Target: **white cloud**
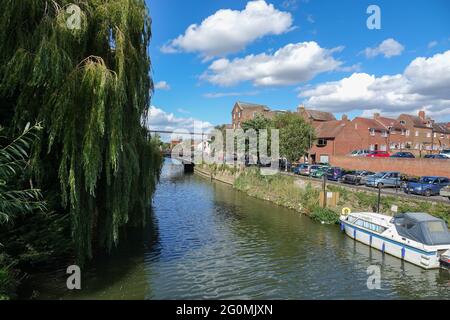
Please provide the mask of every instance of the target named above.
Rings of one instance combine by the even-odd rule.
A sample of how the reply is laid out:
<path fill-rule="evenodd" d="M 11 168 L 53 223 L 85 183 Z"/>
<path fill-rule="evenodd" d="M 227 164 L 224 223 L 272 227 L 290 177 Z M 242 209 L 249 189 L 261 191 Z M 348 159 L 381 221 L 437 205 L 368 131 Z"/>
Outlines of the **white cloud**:
<path fill-rule="evenodd" d="M 395 56 L 401 55 L 405 47 L 395 40 L 391 38 L 389 38 L 380 43 L 377 47 L 373 48 L 365 48 L 364 52 L 367 58 L 372 58 L 381 54 L 385 56 L 383 57 L 389 58 Z"/>
<path fill-rule="evenodd" d="M 221 92 L 207 93 L 203 95 L 204 97 L 209 98 L 214 98 L 231 97 L 238 96 L 236 97 L 243 96 L 253 96 L 259 94 L 259 91 L 250 91 L 246 92 Z"/>
<path fill-rule="evenodd" d="M 162 47 L 161 50 L 166 53 L 183 52 L 197 52 L 207 58 L 237 52 L 243 49 L 249 44 L 262 37 L 268 35 L 277 35 L 290 31 L 293 20 L 290 13 L 277 10 L 272 4 L 268 4 L 263 0 L 257 0 L 248 2 L 245 9 L 241 11 L 228 9 L 222 9 L 207 18 L 199 25 L 193 24 L 188 27 L 183 35 L 179 35 L 178 37 Z"/>
<path fill-rule="evenodd" d="M 376 109 L 385 113 L 397 114 L 403 112 L 411 112 L 412 110 L 425 109 L 432 114 L 445 114 L 450 115 L 450 90 L 448 90 L 450 81 L 450 50 L 443 53 L 437 54 L 429 58 L 419 57 L 413 60 L 406 68 L 402 74 L 386 75 L 379 77 L 365 73 L 354 73 L 349 77 L 336 81 L 323 83 L 311 88 L 307 88 L 301 92 L 299 96 L 305 98 L 304 104 L 317 108 L 337 112 L 346 112 L 354 110 L 367 110 Z"/>
<path fill-rule="evenodd" d="M 187 110 L 182 108 L 178 108 L 177 111 L 178 112 L 184 114 L 190 114 L 190 111 Z"/>
<path fill-rule="evenodd" d="M 321 73 L 334 70 L 340 67 L 342 63 L 334 58 L 332 54 L 343 49 L 343 47 L 328 49 L 321 48 L 315 41 L 293 44 L 289 44 L 272 54 L 263 53 L 256 55 L 249 55 L 243 58 L 236 58 L 231 61 L 225 58 L 219 59 L 215 61 L 209 66 L 208 71 L 203 74 L 201 78 L 215 84 L 223 86 L 230 86 L 245 81 L 252 81 L 255 86 L 264 86 L 287 85 L 308 81 Z"/>
<path fill-rule="evenodd" d="M 432 48 L 436 46 L 438 43 L 437 41 L 430 41 L 427 46 L 428 48 Z"/>
<path fill-rule="evenodd" d="M 154 86 L 155 89 L 160 90 L 170 90 L 170 85 L 165 81 L 161 81 L 157 82 Z"/>
<path fill-rule="evenodd" d="M 150 130 L 159 130 L 166 131 L 185 130 L 191 133 L 194 129 L 194 123 L 204 130 L 207 131 L 213 128 L 213 126 L 210 122 L 206 122 L 190 117 L 186 118 L 182 117 L 178 117 L 171 113 L 167 112 L 162 109 L 158 108 L 152 105 L 149 110 L 148 116 L 147 125 Z"/>
<path fill-rule="evenodd" d="M 284 0 L 282 3 L 282 7 L 288 10 L 297 10 L 298 6 L 297 0 Z"/>

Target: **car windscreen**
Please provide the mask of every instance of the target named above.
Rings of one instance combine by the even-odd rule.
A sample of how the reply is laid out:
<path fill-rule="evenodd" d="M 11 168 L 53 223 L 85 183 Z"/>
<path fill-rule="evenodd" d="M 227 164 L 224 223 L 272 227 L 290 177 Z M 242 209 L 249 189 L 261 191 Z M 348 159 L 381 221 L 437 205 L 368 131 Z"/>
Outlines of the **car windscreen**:
<path fill-rule="evenodd" d="M 437 179 L 430 177 L 423 177 L 419 179 L 419 183 L 430 184 L 431 184 Z"/>

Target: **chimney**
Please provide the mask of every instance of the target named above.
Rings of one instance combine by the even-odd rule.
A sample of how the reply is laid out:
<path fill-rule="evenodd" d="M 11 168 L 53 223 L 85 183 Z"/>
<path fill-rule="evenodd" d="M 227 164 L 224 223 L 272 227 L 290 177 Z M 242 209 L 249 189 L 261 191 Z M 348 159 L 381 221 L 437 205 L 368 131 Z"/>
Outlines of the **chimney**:
<path fill-rule="evenodd" d="M 305 108 L 303 104 L 301 104 L 301 105 L 297 107 L 297 112 L 300 113 L 305 111 Z"/>
<path fill-rule="evenodd" d="M 419 111 L 418 114 L 419 118 L 423 121 L 425 121 L 426 117 L 425 119 L 425 111 Z"/>
<path fill-rule="evenodd" d="M 380 113 L 374 113 L 373 116 L 374 119 L 376 119 L 380 117 Z"/>
<path fill-rule="evenodd" d="M 343 114 L 342 117 L 342 121 L 349 121 L 348 118 L 349 117 L 345 114 Z"/>

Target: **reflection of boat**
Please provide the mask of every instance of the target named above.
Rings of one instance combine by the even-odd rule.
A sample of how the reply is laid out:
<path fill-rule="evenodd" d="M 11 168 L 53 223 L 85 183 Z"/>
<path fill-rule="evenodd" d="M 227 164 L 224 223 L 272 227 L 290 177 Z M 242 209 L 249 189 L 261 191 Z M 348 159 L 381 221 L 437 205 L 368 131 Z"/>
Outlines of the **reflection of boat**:
<path fill-rule="evenodd" d="M 437 218 L 425 213 L 407 213 L 399 215 L 393 218 L 385 215 L 374 213 L 351 213 L 347 215 L 341 215 L 340 220 L 342 230 L 345 230 L 346 234 L 352 238 L 372 247 L 426 269 L 439 268 L 442 263 L 441 259 L 450 256 L 450 233 L 446 224 L 443 220 Z"/>

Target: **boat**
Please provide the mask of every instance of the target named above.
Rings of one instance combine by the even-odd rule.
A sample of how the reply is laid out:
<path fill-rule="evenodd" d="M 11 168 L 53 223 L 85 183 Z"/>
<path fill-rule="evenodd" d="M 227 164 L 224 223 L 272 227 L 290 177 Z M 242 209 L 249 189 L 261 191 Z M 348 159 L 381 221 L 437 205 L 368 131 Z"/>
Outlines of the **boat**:
<path fill-rule="evenodd" d="M 343 210 L 340 220 L 341 229 L 350 237 L 371 247 L 426 269 L 436 269 L 448 265 L 450 256 L 450 233 L 447 225 L 444 220 L 438 218 L 425 213 L 405 213 L 397 215 L 393 217 L 377 213 L 363 212 L 353 213 Z"/>

